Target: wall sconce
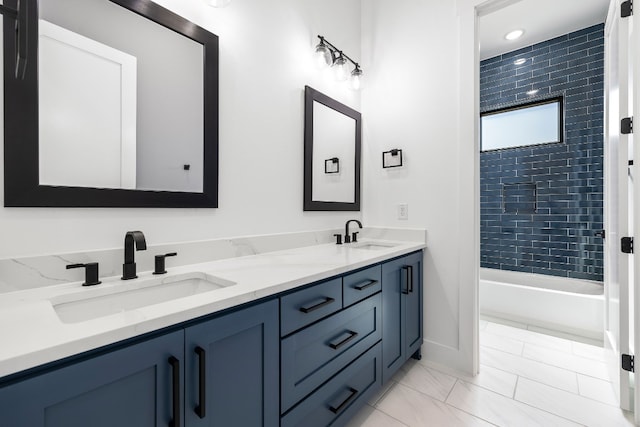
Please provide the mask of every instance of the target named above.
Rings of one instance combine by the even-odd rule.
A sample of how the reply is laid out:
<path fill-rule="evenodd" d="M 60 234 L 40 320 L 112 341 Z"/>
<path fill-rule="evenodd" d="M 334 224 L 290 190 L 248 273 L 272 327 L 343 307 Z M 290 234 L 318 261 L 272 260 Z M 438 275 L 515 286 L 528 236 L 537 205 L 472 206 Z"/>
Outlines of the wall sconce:
<path fill-rule="evenodd" d="M 325 160 L 325 174 L 334 174 L 339 173 L 339 159 L 336 157 L 333 158 Z"/>
<path fill-rule="evenodd" d="M 403 158 L 401 149 L 393 149 L 382 153 L 383 155 L 383 168 L 390 168 L 399 167 L 403 166 Z"/>
<path fill-rule="evenodd" d="M 208 5 L 213 7 L 220 8 L 228 6 L 231 2 L 231 0 L 204 0 Z"/>
<path fill-rule="evenodd" d="M 329 42 L 323 36 L 317 35 L 320 40 L 315 49 L 316 60 L 319 66 L 323 67 L 328 66 L 335 68 L 336 80 L 341 81 L 345 81 L 350 77 L 350 85 L 353 90 L 360 90 L 362 87 L 362 76 L 363 72 L 358 63 L 353 60 L 342 51 Z M 354 65 L 354 69 L 349 73 L 349 67 L 348 62 Z"/>

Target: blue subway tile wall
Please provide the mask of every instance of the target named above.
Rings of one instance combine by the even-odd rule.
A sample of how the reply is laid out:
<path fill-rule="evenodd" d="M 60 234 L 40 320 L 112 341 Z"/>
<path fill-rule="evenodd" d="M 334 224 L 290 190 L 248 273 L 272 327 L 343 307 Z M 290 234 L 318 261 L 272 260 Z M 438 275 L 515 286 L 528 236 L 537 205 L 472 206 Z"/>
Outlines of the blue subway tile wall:
<path fill-rule="evenodd" d="M 604 25 L 600 24 L 480 62 L 480 86 L 481 112 L 560 95 L 564 96 L 565 125 L 564 129 L 565 141 L 561 143 L 484 152 L 481 153 L 481 267 L 603 281 L 603 240 L 593 234 L 603 228 L 603 197 Z M 505 210 L 505 189 L 508 195 L 526 197 L 523 205 L 511 204 L 508 198 Z M 518 59 L 526 59 L 520 66 L 513 63 Z M 533 90 L 539 90 L 533 97 L 526 93 Z M 530 200 L 535 192 L 535 201 Z"/>

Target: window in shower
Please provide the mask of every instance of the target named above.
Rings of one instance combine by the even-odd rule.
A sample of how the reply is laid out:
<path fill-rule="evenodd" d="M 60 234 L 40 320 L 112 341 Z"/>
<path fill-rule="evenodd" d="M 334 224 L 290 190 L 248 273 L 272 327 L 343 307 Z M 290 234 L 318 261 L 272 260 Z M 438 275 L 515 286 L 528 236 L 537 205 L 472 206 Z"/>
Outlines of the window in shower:
<path fill-rule="evenodd" d="M 485 112 L 481 114 L 481 151 L 488 151 L 527 146 L 563 142 L 563 96 L 522 104 Z"/>

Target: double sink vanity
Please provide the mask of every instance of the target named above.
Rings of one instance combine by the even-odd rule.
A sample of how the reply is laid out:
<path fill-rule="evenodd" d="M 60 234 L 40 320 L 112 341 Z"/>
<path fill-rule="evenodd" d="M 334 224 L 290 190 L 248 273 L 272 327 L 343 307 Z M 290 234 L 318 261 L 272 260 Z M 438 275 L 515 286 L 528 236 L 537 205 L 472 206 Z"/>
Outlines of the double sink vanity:
<path fill-rule="evenodd" d="M 419 357 L 422 340 L 422 270 L 424 241 L 364 240 L 347 244 L 326 243 L 167 268 L 168 274 L 139 273 L 136 279 L 122 281 L 120 276 L 100 277 L 101 284 L 88 287 L 76 282 L 0 294 L 0 322 L 11 327 L 0 330 L 0 426 L 187 426 L 210 425 L 233 426 L 315 426 L 344 425 L 410 356 Z"/>
<path fill-rule="evenodd" d="M 0 261 L 0 412 L 0 425 L 13 427 L 280 426 L 343 426 L 411 356 L 419 359 L 423 333 L 423 268 L 424 230 L 373 231 L 349 232 L 349 220 L 344 235 L 333 230 L 179 244 L 154 248 L 155 264 L 143 253 L 136 268 L 135 253 L 147 247 L 141 232 L 126 233 L 123 270 L 121 249 Z M 4 29 L 4 208 L 218 208 L 219 172 L 218 134 L 219 36 L 149 0 L 5 0 Z M 360 113 L 306 85 L 299 98 L 304 99 L 304 211 L 360 212 L 362 126 Z M 86 71 L 97 57 L 122 66 L 98 67 L 100 73 Z M 73 120 L 59 121 L 61 107 Z M 147 46 L 164 46 L 162 56 Z M 96 128 L 88 126 L 96 116 L 100 119 Z M 64 60 L 71 51 L 76 61 Z"/>

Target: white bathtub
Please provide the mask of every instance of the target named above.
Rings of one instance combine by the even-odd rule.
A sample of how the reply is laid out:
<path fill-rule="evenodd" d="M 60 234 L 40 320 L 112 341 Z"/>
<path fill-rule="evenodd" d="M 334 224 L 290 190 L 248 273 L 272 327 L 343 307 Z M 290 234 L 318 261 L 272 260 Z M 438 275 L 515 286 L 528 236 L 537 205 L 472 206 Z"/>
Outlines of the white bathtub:
<path fill-rule="evenodd" d="M 603 340 L 604 304 L 603 287 L 601 283 L 574 279 L 482 268 L 480 272 L 480 310 L 481 314 L 520 322 L 548 329 L 552 329 L 599 340 Z"/>

